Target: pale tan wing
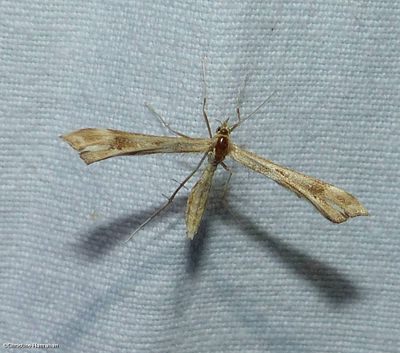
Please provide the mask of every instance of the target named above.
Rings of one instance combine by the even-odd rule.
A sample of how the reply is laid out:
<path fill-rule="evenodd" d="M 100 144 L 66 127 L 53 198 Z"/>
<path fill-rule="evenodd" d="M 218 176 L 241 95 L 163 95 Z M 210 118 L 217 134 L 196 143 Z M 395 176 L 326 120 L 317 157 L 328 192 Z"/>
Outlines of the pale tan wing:
<path fill-rule="evenodd" d="M 206 208 L 207 203 L 212 183 L 213 176 L 216 169 L 216 166 L 210 163 L 209 163 L 206 168 L 203 172 L 200 178 L 192 189 L 188 199 L 186 211 L 186 221 L 187 235 L 189 239 L 193 239 L 197 232 Z"/>
<path fill-rule="evenodd" d="M 340 223 L 345 221 L 349 218 L 364 215 L 368 215 L 368 211 L 363 206 L 354 196 L 332 185 L 295 171 L 278 165 L 268 160 L 262 158 L 251 152 L 242 149 L 236 145 L 232 144 L 230 155 L 233 159 L 247 167 L 272 179 L 281 185 L 291 190 L 301 197 L 304 197 L 312 203 L 323 216 L 335 223 Z"/>
<path fill-rule="evenodd" d="M 174 137 L 146 135 L 115 130 L 107 129 L 86 128 L 72 132 L 61 137 L 66 141 L 76 150 L 80 153 L 80 157 L 88 164 L 112 157 L 124 155 L 140 155 L 158 153 L 200 152 L 207 152 L 210 148 L 212 141 L 209 139 L 196 138 Z"/>

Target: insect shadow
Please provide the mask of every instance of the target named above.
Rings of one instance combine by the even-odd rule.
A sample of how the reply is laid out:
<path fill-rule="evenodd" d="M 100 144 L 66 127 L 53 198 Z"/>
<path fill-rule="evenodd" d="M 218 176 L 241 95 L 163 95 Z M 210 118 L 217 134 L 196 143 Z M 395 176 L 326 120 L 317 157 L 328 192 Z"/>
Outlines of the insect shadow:
<path fill-rule="evenodd" d="M 273 236 L 264 230 L 260 229 L 251 219 L 233 210 L 231 206 L 225 206 L 222 210 L 220 214 L 223 220 L 227 222 L 232 226 L 232 219 L 234 219 L 244 233 L 250 235 L 266 249 L 284 263 L 297 274 L 311 283 L 331 304 L 340 305 L 359 300 L 361 296 L 360 290 L 350 278 L 332 266 L 320 261 Z"/>
<path fill-rule="evenodd" d="M 193 277 L 196 273 L 198 268 L 201 261 L 202 256 L 204 252 L 205 244 L 206 244 L 209 232 L 208 228 L 208 223 L 209 217 L 205 217 L 200 225 L 198 232 L 194 239 L 186 242 L 186 252 L 187 256 L 186 269 Z M 206 212 L 209 213 L 214 211 L 214 207 L 212 207 Z"/>
<path fill-rule="evenodd" d="M 231 226 L 233 219 L 235 224 L 241 228 L 245 235 L 250 235 L 267 250 L 281 260 L 292 270 L 311 283 L 326 298 L 333 304 L 340 305 L 360 299 L 360 290 L 347 276 L 331 266 L 318 260 L 275 237 L 259 227 L 249 218 L 234 210 L 231 205 L 225 205 L 217 210 L 215 204 L 207 211 L 220 218 Z M 135 214 L 126 215 L 118 218 L 108 223 L 97 226 L 88 232 L 80 235 L 81 241 L 74 246 L 77 252 L 92 260 L 96 260 L 112 250 L 116 246 L 123 245 L 133 230 L 153 209 L 148 209 Z M 187 270 L 192 276 L 196 274 L 209 234 L 207 218 L 203 222 L 195 239 L 187 242 L 186 252 L 187 256 Z M 168 217 L 168 214 L 175 213 L 180 214 L 187 200 L 187 196 L 177 196 L 172 205 L 163 212 L 159 217 Z M 139 234 L 135 236 L 144 236 Z"/>
<path fill-rule="evenodd" d="M 86 258 L 91 260 L 95 260 L 100 258 L 112 250 L 117 246 L 125 246 L 127 245 L 126 241 L 131 234 L 133 229 L 136 229 L 140 222 L 155 210 L 151 207 L 138 213 L 130 214 L 119 217 L 107 223 L 98 225 L 87 231 L 78 235 L 79 241 L 73 245 L 75 251 Z M 160 215 L 159 220 L 164 217 L 168 217 L 169 214 L 177 213 L 181 214 L 181 210 L 184 206 L 188 198 L 184 196 L 177 196 L 174 201 L 175 202 Z M 144 236 L 145 232 L 143 232 L 144 234 L 137 234 L 129 241 L 134 241 L 135 237 Z M 153 226 L 158 221 L 154 220 Z"/>

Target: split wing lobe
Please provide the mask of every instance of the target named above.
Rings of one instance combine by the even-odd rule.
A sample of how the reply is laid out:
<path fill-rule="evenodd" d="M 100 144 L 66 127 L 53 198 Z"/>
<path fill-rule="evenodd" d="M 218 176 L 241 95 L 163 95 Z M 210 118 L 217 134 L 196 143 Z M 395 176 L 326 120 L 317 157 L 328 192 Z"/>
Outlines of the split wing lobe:
<path fill-rule="evenodd" d="M 278 165 L 268 160 L 262 158 L 251 152 L 241 149 L 236 145 L 232 144 L 230 155 L 233 159 L 247 167 L 270 178 L 286 188 L 296 193 L 299 197 L 304 197 L 313 204 L 316 209 L 325 217 L 332 222 L 337 223 L 341 223 L 345 221 L 349 218 L 364 215 L 368 215 L 368 211 L 364 207 L 354 196 L 330 184 L 287 168 Z"/>
<path fill-rule="evenodd" d="M 158 153 L 177 153 L 200 152 L 207 152 L 212 142 L 211 139 L 178 137 L 158 136 L 133 133 L 108 129 L 103 129 L 87 128 L 71 132 L 61 137 L 66 141 L 76 150 L 80 153 L 80 157 L 88 164 L 112 157 L 126 155 L 140 155 Z"/>
<path fill-rule="evenodd" d="M 203 172 L 200 178 L 192 189 L 188 199 L 186 213 L 186 223 L 187 235 L 189 239 L 193 239 L 197 232 L 206 208 L 207 203 L 212 183 L 213 176 L 217 167 L 213 164 L 209 163 L 206 168 Z"/>

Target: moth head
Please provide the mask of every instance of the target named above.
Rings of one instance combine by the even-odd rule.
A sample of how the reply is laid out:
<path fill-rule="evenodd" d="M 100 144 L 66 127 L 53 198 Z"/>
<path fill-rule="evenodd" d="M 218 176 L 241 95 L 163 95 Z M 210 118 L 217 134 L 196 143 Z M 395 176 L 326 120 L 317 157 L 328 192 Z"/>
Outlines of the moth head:
<path fill-rule="evenodd" d="M 231 130 L 231 129 L 228 125 L 229 118 L 227 119 L 221 123 L 221 125 L 217 128 L 216 133 L 220 135 L 223 135 L 228 136 L 230 134 Z"/>

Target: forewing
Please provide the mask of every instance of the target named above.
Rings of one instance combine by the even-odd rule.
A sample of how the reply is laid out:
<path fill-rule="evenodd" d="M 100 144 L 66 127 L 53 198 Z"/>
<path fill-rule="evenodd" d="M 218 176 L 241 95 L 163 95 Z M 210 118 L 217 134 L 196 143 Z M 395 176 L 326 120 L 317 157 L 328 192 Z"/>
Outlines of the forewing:
<path fill-rule="evenodd" d="M 112 157 L 124 155 L 138 155 L 158 153 L 169 153 L 206 152 L 210 149 L 211 139 L 175 137 L 147 135 L 108 129 L 103 129 L 87 128 L 71 132 L 61 137 L 66 141 L 76 150 L 80 153 L 80 157 L 88 164 Z"/>
<path fill-rule="evenodd" d="M 216 168 L 213 164 L 209 163 L 206 168 L 203 172 L 200 178 L 191 191 L 188 199 L 186 213 L 186 221 L 187 235 L 189 239 L 193 239 L 197 232 L 206 208 L 207 203 L 212 183 L 213 176 Z"/>
<path fill-rule="evenodd" d="M 236 145 L 232 144 L 230 155 L 233 159 L 247 167 L 272 179 L 278 183 L 294 192 L 300 197 L 304 197 L 311 202 L 322 215 L 334 223 L 340 223 L 345 221 L 349 218 L 364 215 L 368 215 L 368 211 L 363 206 L 354 196 L 332 185 L 317 179 L 278 165 L 268 160 L 262 158 L 251 152 L 242 149 Z"/>

